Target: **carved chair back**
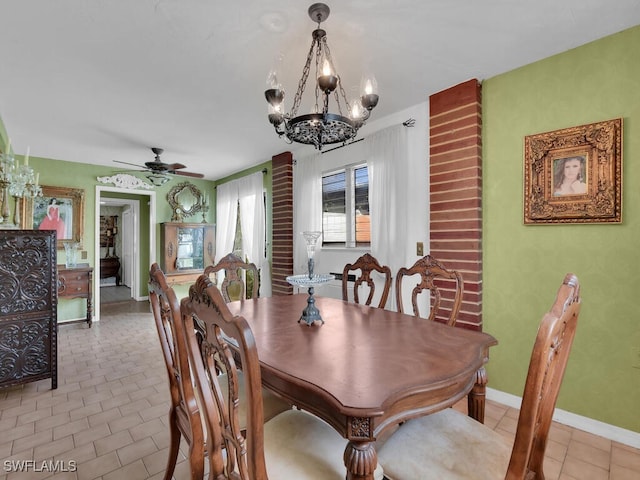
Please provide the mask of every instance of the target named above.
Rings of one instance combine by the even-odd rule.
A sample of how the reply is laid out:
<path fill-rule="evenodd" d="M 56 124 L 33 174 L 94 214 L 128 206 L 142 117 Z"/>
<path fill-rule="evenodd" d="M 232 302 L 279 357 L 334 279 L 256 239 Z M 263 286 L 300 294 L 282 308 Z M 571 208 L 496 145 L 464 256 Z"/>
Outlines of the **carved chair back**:
<path fill-rule="evenodd" d="M 536 473 L 533 478 L 543 478 L 543 463 L 547 440 L 554 410 L 575 334 L 581 304 L 579 281 L 574 274 L 566 274 L 551 310 L 543 317 L 539 327 L 532 353 L 525 385 L 517 428 L 506 480 L 529 478 L 532 472 Z"/>
<path fill-rule="evenodd" d="M 264 424 L 260 370 L 255 342 L 250 328 L 244 317 L 232 316 L 220 291 L 211 281 L 208 275 L 201 275 L 190 289 L 188 298 L 184 298 L 181 303 L 182 319 L 184 324 L 196 324 L 196 329 L 187 329 L 187 338 L 189 357 L 193 365 L 195 381 L 202 400 L 203 415 L 210 444 L 208 451 L 210 472 L 209 478 L 229 478 L 247 480 L 263 480 L 267 478 L 263 447 Z M 246 409 L 243 419 L 239 408 L 242 384 L 244 388 L 242 394 Z M 221 382 L 217 367 L 222 366 L 229 381 Z M 235 358 L 238 354 L 243 371 L 239 372 Z M 195 330 L 203 332 L 203 338 L 199 339 Z M 243 432 L 243 425 L 246 425 L 246 438 Z"/>
<path fill-rule="evenodd" d="M 360 272 L 359 276 L 356 276 L 353 286 L 353 299 L 355 303 L 361 303 L 359 296 L 361 286 L 364 284 L 368 287 L 368 295 L 364 305 L 371 305 L 375 292 L 375 282 L 372 273 L 376 272 L 384 277 L 384 282 L 380 284 L 382 287 L 380 299 L 378 303 L 378 308 L 384 308 L 386 304 L 392 283 L 392 277 L 390 267 L 380 265 L 377 259 L 368 253 L 366 253 L 359 258 L 352 264 L 350 263 L 345 265 L 342 276 L 342 297 L 345 302 L 349 300 L 348 276 L 350 272 Z"/>
<path fill-rule="evenodd" d="M 396 298 L 399 312 L 404 313 L 402 292 L 403 280 L 407 282 L 410 280 L 403 278 L 415 275 L 420 275 L 420 280 L 414 287 L 411 292 L 412 311 L 415 316 L 420 316 L 418 304 L 418 294 L 428 290 L 430 297 L 430 307 L 429 320 L 437 320 L 452 326 L 454 326 L 461 306 L 464 288 L 462 275 L 457 271 L 448 269 L 432 256 L 428 255 L 416 261 L 412 267 L 408 268 L 403 267 L 399 269 L 396 278 Z M 444 291 L 453 293 L 449 295 L 443 295 Z"/>
<path fill-rule="evenodd" d="M 250 285 L 250 298 L 258 298 L 259 286 L 259 273 L 255 264 L 245 262 L 239 257 L 233 253 L 229 253 L 216 264 L 207 266 L 204 271 L 205 275 L 216 274 L 224 269 L 224 278 L 219 288 L 226 302 L 243 299 L 245 299 L 246 285 Z"/>
<path fill-rule="evenodd" d="M 180 307 L 174 290 L 168 286 L 164 273 L 155 262 L 150 268 L 149 293 L 150 302 L 158 333 L 167 370 L 171 397 L 171 404 L 169 414 L 170 442 L 168 463 L 165 472 L 165 480 L 171 480 L 179 452 L 180 437 L 183 436 L 189 447 L 189 460 L 193 478 L 202 478 L 204 470 L 204 430 L 193 386 L 183 325 L 180 319 Z"/>
<path fill-rule="evenodd" d="M 412 480 L 451 478 L 503 478 L 507 480 L 523 480 L 544 479 L 544 457 L 553 414 L 575 335 L 581 302 L 579 283 L 575 275 L 567 274 L 564 278 L 551 308 L 541 319 L 531 355 L 515 436 L 513 443 L 492 429 L 454 409 L 448 408 L 433 414 L 409 420 L 400 426 L 378 450 L 378 457 L 388 477 Z"/>

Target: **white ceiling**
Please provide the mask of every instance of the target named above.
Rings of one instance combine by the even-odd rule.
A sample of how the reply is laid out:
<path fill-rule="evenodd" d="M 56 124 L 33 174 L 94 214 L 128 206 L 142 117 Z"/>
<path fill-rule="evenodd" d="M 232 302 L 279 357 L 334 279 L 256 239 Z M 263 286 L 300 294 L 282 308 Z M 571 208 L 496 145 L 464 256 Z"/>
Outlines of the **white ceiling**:
<path fill-rule="evenodd" d="M 267 106 L 264 96 L 266 75 L 280 53 L 285 59 L 283 82 L 287 92 L 286 109 L 290 108 L 315 26 L 306 13 L 311 1 L 283 0 L 0 0 L 0 112 L 16 153 L 42 157 L 113 166 L 115 172 L 123 168 L 113 160 L 141 164 L 154 159 L 149 147 L 164 147 L 163 162 L 179 162 L 213 180 L 268 160 L 284 150 L 300 151 L 301 146 L 289 145 L 277 137 L 267 119 Z M 346 91 L 358 86 L 363 70 L 375 72 L 379 85 L 380 103 L 371 116 L 374 120 L 427 100 L 429 95 L 472 78 L 484 79 L 640 24 L 640 0 L 342 0 L 329 3 L 332 15 L 322 24 Z"/>

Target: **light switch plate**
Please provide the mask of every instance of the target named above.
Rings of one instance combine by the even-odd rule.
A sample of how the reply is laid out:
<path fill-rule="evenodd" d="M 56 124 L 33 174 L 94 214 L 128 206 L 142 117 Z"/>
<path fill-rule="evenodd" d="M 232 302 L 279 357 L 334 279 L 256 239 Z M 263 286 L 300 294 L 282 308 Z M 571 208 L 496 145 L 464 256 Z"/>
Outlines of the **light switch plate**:
<path fill-rule="evenodd" d="M 424 254 L 424 249 L 423 242 L 417 242 L 416 255 L 419 256 L 423 256 Z"/>

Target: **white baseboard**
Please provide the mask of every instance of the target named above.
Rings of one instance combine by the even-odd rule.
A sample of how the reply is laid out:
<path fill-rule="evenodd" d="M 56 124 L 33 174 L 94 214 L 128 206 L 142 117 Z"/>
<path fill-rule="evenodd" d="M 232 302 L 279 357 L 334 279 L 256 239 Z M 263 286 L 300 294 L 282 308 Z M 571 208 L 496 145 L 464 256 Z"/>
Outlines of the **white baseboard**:
<path fill-rule="evenodd" d="M 553 416 L 553 420 L 559 423 L 596 435 L 636 448 L 640 448 L 640 433 L 625 429 L 566 411 L 556 408 Z M 521 397 L 517 396 L 490 388 L 487 388 L 486 395 L 487 399 L 510 407 L 519 409 L 521 404 Z"/>

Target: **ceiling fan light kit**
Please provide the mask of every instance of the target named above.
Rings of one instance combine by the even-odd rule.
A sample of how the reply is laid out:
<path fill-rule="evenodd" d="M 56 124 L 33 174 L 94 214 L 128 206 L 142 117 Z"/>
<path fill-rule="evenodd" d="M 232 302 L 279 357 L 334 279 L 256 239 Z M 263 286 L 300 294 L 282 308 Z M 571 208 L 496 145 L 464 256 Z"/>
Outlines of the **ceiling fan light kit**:
<path fill-rule="evenodd" d="M 290 112 L 284 114 L 283 105 L 285 92 L 279 80 L 277 66 L 270 71 L 267 77 L 267 88 L 264 95 L 269 105 L 268 119 L 280 137 L 284 136 L 290 143 L 294 142 L 313 145 L 319 150 L 326 144 L 345 143 L 354 139 L 360 127 L 364 125 L 379 100 L 377 83 L 373 74 L 362 79 L 360 97 L 349 102 L 333 61 L 327 41 L 325 30 L 320 28 L 321 23 L 328 18 L 330 11 L 329 7 L 322 3 L 315 3 L 308 8 L 309 17 L 318 25 L 312 34 L 312 42 Z M 298 116 L 298 111 L 314 59 L 316 78 L 314 112 Z M 338 112 L 329 113 L 329 100 L 333 92 Z M 320 98 L 322 105 L 317 104 Z"/>
<path fill-rule="evenodd" d="M 170 180 L 169 176 L 161 174 L 151 173 L 147 175 L 146 176 L 146 177 L 152 185 L 157 186 L 161 186 L 168 182 Z"/>

